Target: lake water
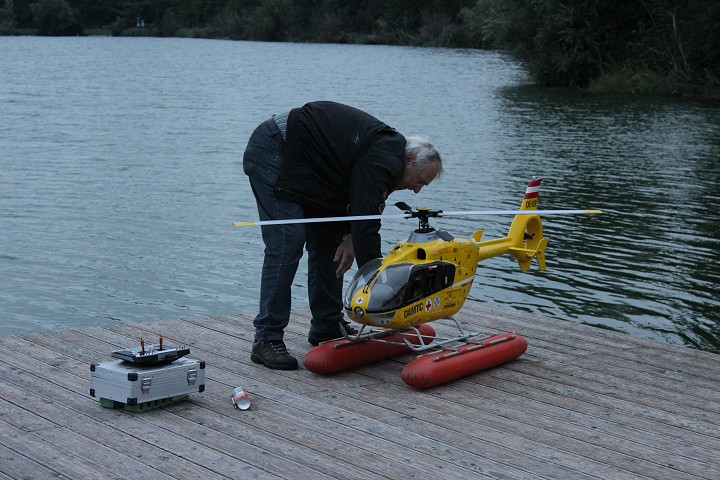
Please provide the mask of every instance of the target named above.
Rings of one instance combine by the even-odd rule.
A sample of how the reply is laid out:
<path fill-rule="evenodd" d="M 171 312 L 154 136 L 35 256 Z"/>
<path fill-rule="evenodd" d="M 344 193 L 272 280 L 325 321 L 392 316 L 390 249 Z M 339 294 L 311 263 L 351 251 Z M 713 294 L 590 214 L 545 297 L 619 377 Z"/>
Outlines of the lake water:
<path fill-rule="evenodd" d="M 720 353 L 720 274 L 715 263 L 720 249 L 720 107 L 680 99 L 585 95 L 568 90 L 534 87 L 514 60 L 495 52 L 375 46 L 285 44 L 181 39 L 0 37 L 0 335 L 122 322 L 138 322 L 254 311 L 257 303 L 262 247 L 259 230 L 233 228 L 230 222 L 257 218 L 253 197 L 240 165 L 243 149 L 254 127 L 272 114 L 321 98 L 348 103 L 370 112 L 403 133 L 427 135 L 445 156 L 447 175 L 417 195 L 402 191 L 389 200 L 447 210 L 516 209 L 531 175 L 543 176 L 540 208 L 600 208 L 606 212 L 600 216 L 544 217 L 548 270 L 522 273 L 506 257 L 481 263 L 470 299 L 613 329 L 639 336 Z M 437 220 L 434 225 L 462 237 L 484 228 L 486 239 L 505 235 L 509 217 L 469 217 Z M 401 221 L 383 224 L 384 251 L 407 236 L 416 225 Z M 307 306 L 305 265 L 296 276 L 295 306 Z"/>

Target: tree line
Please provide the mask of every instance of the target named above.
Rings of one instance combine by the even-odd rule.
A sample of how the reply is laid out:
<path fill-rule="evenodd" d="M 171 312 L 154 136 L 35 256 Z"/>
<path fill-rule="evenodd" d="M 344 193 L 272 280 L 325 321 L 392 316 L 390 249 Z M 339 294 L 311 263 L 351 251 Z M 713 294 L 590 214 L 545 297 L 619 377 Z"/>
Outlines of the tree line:
<path fill-rule="evenodd" d="M 134 35 L 276 41 L 381 44 L 508 50 L 519 58 L 539 84 L 582 87 L 592 90 L 644 93 L 665 93 L 720 99 L 720 3 L 715 0 L 0 0 L 0 34 L 75 35 L 103 33 L 119 36 Z"/>

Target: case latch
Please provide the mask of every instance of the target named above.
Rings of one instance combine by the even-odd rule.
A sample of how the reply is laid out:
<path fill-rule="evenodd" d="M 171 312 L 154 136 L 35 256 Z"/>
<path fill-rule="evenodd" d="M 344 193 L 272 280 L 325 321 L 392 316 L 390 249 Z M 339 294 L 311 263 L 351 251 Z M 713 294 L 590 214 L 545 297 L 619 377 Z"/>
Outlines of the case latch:
<path fill-rule="evenodd" d="M 142 393 L 147 393 L 151 390 L 152 377 L 144 377 L 141 382 L 141 389 Z"/>
<path fill-rule="evenodd" d="M 194 368 L 192 368 L 187 371 L 187 381 L 189 385 L 194 385 L 196 381 L 197 377 L 197 370 Z"/>

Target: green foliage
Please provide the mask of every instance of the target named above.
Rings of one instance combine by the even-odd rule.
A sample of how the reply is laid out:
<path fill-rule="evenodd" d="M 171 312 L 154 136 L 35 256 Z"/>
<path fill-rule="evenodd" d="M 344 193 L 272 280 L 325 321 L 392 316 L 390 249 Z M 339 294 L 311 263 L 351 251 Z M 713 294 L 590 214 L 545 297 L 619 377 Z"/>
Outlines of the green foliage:
<path fill-rule="evenodd" d="M 707 93 L 715 87 L 717 89 L 720 85 L 717 80 L 720 75 L 720 32 L 717 27 L 720 23 L 720 2 L 684 1 L 673 2 L 656 0 L 648 3 L 648 15 L 651 20 L 650 32 L 655 41 L 652 49 L 657 52 L 656 63 L 649 65 L 657 70 L 662 69 L 676 82 L 684 85 L 695 91 L 701 91 Z"/>
<path fill-rule="evenodd" d="M 32 15 L 39 35 L 55 36 L 78 35 L 82 34 L 82 29 L 79 22 L 70 6 L 63 0 L 39 0 L 31 5 Z"/>
<path fill-rule="evenodd" d="M 508 48 L 524 61 L 529 71 L 541 84 L 587 87 L 592 81 L 596 90 L 600 84 L 616 85 L 620 78 L 628 91 L 644 91 L 652 87 L 684 93 L 690 92 L 704 96 L 717 96 L 720 89 L 717 79 L 720 74 L 720 2 L 689 0 L 653 0 L 622 2 L 611 0 L 480 0 L 474 9 L 484 12 L 482 30 L 485 40 L 497 47 Z"/>
<path fill-rule="evenodd" d="M 653 95 L 669 95 L 686 94 L 690 92 L 681 84 L 674 81 L 669 77 L 650 70 L 633 71 L 626 69 L 624 70 L 618 70 L 603 74 L 598 77 L 591 80 L 587 89 L 591 93 L 613 93 L 630 94 Z"/>
<path fill-rule="evenodd" d="M 512 49 L 527 65 L 529 70 L 540 82 L 551 85 L 585 86 L 591 78 L 600 74 L 610 58 L 618 55 L 618 43 L 614 37 L 617 30 L 624 31 L 627 18 L 621 10 L 624 3 L 604 0 L 540 0 L 532 1 L 516 0 L 498 1 L 490 0 L 481 2 L 492 16 L 486 19 L 485 33 L 495 44 Z"/>
<path fill-rule="evenodd" d="M 33 27 L 42 35 L 65 35 L 82 33 L 82 28 L 110 30 L 113 35 L 152 35 L 276 41 L 370 43 L 468 48 L 500 48 L 512 51 L 540 84 L 641 92 L 654 88 L 685 94 L 720 97 L 720 1 L 714 0 L 304 0 L 0 0 L 0 34 L 8 34 Z"/>
<path fill-rule="evenodd" d="M 7 34 L 11 34 L 14 30 L 17 24 L 14 12 L 14 5 L 13 0 L 6 0 L 4 6 L 0 10 L 0 35 Z"/>

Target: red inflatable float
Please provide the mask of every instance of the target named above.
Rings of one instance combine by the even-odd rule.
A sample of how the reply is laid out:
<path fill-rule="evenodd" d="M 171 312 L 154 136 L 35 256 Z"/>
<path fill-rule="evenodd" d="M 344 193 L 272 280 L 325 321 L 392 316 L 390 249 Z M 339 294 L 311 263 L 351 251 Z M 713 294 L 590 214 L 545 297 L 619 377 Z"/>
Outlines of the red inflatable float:
<path fill-rule="evenodd" d="M 305 367 L 310 371 L 317 374 L 328 375 L 411 351 L 403 342 L 406 338 L 410 343 L 417 345 L 421 342 L 414 330 L 409 330 L 404 333 L 398 333 L 380 337 L 384 342 L 370 340 L 354 343 L 349 342 L 345 339 L 335 340 L 323 343 L 307 352 L 303 361 Z M 424 338 L 425 343 L 430 343 L 435 334 L 434 328 L 427 324 L 423 324 L 416 328 Z"/>
<path fill-rule="evenodd" d="M 458 379 L 468 375 L 495 367 L 511 361 L 522 355 L 527 350 L 527 342 L 523 337 L 512 333 L 505 333 L 491 336 L 485 339 L 472 342 L 455 349 L 450 349 L 437 352 L 424 354 L 406 365 L 401 374 L 401 378 L 407 385 L 419 389 L 426 389 Z"/>

